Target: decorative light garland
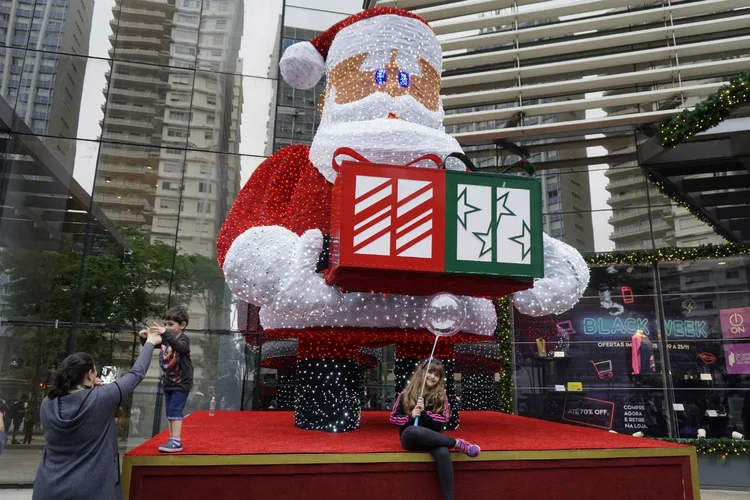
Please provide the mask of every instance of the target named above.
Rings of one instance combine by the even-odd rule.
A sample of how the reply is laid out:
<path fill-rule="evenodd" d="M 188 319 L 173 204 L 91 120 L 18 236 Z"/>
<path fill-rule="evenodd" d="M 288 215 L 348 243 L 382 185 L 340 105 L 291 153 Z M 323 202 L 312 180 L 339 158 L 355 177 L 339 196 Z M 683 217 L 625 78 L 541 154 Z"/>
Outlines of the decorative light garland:
<path fill-rule="evenodd" d="M 743 72 L 731 77 L 729 84 L 723 86 L 704 100 L 699 103 L 691 110 L 686 109 L 667 123 L 662 125 L 659 130 L 661 147 L 672 148 L 689 139 L 694 135 L 709 129 L 722 121 L 736 109 L 750 101 L 750 72 Z M 677 190 L 658 179 L 653 174 L 649 173 L 648 178 L 657 187 L 661 193 L 688 210 L 690 213 L 716 231 L 716 224 L 685 201 Z"/>
<path fill-rule="evenodd" d="M 721 87 L 715 92 L 699 103 L 691 110 L 684 110 L 670 121 L 659 128 L 660 142 L 663 147 L 674 147 L 698 133 L 706 130 L 718 124 L 734 110 L 750 101 L 750 72 L 743 72 L 731 77 L 729 83 Z"/>
<path fill-rule="evenodd" d="M 674 247 L 646 250 L 606 252 L 583 255 L 589 265 L 603 266 L 616 264 L 627 265 L 645 265 L 660 262 L 673 262 L 690 261 L 711 258 L 722 258 L 750 254 L 750 244 L 744 243 L 731 243 L 719 245 L 703 245 L 696 247 Z"/>
<path fill-rule="evenodd" d="M 684 195 L 676 188 L 670 184 L 667 184 L 651 172 L 647 172 L 647 178 L 660 192 L 660 193 L 668 198 L 673 202 L 684 208 L 694 216 L 694 217 L 713 229 L 716 234 L 726 239 L 722 231 L 718 231 L 717 224 L 711 219 L 698 210 L 684 198 Z"/>
<path fill-rule="evenodd" d="M 746 440 L 736 440 L 728 438 L 709 438 L 682 440 L 667 438 L 659 439 L 659 440 L 692 446 L 696 448 L 697 453 L 703 455 L 721 455 L 722 461 L 730 456 L 745 456 L 750 455 L 750 441 Z"/>
<path fill-rule="evenodd" d="M 496 337 L 500 352 L 499 357 L 500 364 L 499 369 L 499 385 L 500 411 L 509 414 L 513 414 L 513 370 L 514 366 L 513 359 L 512 333 L 511 316 L 511 302 L 510 297 L 505 296 L 497 300 L 497 312 L 498 320 L 497 324 Z"/>

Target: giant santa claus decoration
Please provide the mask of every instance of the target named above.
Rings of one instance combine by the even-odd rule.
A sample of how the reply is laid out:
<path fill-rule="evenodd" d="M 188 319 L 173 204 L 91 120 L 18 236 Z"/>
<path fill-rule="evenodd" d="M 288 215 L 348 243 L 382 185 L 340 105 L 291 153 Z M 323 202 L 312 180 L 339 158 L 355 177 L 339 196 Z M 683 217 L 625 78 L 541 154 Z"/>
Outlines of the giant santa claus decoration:
<path fill-rule="evenodd" d="M 442 131 L 443 110 L 440 95 L 442 52 L 436 36 L 425 21 L 413 13 L 393 8 L 374 8 L 347 18 L 310 41 L 288 47 L 279 64 L 286 83 L 301 90 L 313 87 L 325 73 L 328 85 L 321 101 L 321 122 L 311 146 L 297 145 L 284 148 L 266 160 L 254 171 L 233 205 L 218 239 L 218 259 L 230 288 L 238 298 L 260 307 L 261 324 L 268 338 L 298 338 L 295 426 L 338 433 L 359 427 L 358 360 L 360 347 L 378 347 L 396 343 L 396 356 L 413 358 L 428 355 L 433 336 L 423 328 L 423 309 L 429 297 L 417 295 L 347 292 L 327 283 L 322 273 L 328 265 L 327 245 L 331 227 L 332 188 L 337 176 L 335 152 L 345 146 L 373 163 L 405 165 L 427 154 L 443 158 L 462 150 L 456 140 Z M 521 312 L 537 316 L 562 312 L 575 305 L 588 283 L 588 268 L 575 249 L 544 235 L 544 277 L 535 281 L 532 288 L 514 293 L 513 302 Z M 496 309 L 489 297 L 463 297 L 467 312 L 461 332 L 435 356 L 453 358 L 453 343 L 485 340 L 496 331 Z"/>

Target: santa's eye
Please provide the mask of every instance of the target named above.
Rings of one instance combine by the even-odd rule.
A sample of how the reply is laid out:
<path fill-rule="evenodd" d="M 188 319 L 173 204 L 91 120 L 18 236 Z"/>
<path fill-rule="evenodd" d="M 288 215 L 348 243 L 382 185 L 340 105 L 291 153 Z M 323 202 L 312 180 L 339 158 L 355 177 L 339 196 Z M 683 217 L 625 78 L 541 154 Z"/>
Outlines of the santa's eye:
<path fill-rule="evenodd" d="M 409 74 L 406 72 L 403 71 L 399 72 L 398 78 L 400 86 L 404 87 L 404 88 L 408 87 L 410 81 Z"/>
<path fill-rule="evenodd" d="M 379 69 L 375 71 L 375 80 L 377 85 L 381 86 L 385 84 L 387 80 L 387 73 L 386 69 L 382 68 Z"/>

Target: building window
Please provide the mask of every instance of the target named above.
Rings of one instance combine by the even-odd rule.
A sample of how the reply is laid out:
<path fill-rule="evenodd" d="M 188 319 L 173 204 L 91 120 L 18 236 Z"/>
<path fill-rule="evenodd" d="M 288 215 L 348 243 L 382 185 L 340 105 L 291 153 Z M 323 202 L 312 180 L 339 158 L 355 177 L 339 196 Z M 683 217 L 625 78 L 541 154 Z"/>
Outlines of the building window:
<path fill-rule="evenodd" d="M 170 128 L 169 130 L 168 128 L 168 137 L 172 137 L 183 138 L 187 137 L 187 131 L 180 129 L 174 129 Z"/>
<path fill-rule="evenodd" d="M 211 203 L 207 203 L 202 201 L 198 201 L 197 204 L 197 212 L 199 213 L 203 213 L 210 214 L 211 212 Z"/>
<path fill-rule="evenodd" d="M 212 124 L 216 123 L 215 122 L 215 115 L 213 114 L 207 114 L 206 117 L 207 123 Z"/>
<path fill-rule="evenodd" d="M 216 105 L 216 98 L 211 96 L 206 96 L 206 103 L 209 105 Z"/>
<path fill-rule="evenodd" d="M 177 54 L 190 55 L 195 55 L 197 50 L 193 47 L 188 47 L 180 45 L 175 45 L 175 53 Z"/>
<path fill-rule="evenodd" d="M 205 140 L 212 140 L 213 138 L 213 132 L 211 131 L 206 131 L 204 135 Z"/>
<path fill-rule="evenodd" d="M 209 183 L 200 182 L 199 185 L 199 192 L 204 193 L 211 193 L 212 191 L 212 185 L 213 184 Z"/>
<path fill-rule="evenodd" d="M 189 121 L 191 118 L 191 113 L 184 111 L 180 111 L 170 110 L 169 113 L 169 117 L 172 119 L 180 121 Z"/>
<path fill-rule="evenodd" d="M 181 170 L 181 166 L 179 163 L 173 162 L 167 162 L 165 163 L 164 164 L 164 169 L 163 167 L 164 172 L 171 173 L 179 172 Z"/>
<path fill-rule="evenodd" d="M 213 44 L 218 45 L 223 44 L 224 38 L 224 36 L 222 35 L 214 35 L 213 40 Z"/>
<path fill-rule="evenodd" d="M 182 14 L 178 14 L 178 22 L 180 22 L 190 24 L 198 25 L 198 18 L 195 16 L 186 15 Z"/>
<path fill-rule="evenodd" d="M 201 164 L 200 167 L 200 174 L 208 176 L 212 175 L 212 170 L 214 169 L 210 166 L 205 164 Z"/>
<path fill-rule="evenodd" d="M 219 11 L 228 11 L 229 9 L 229 2 L 226 0 L 220 0 L 219 3 Z"/>

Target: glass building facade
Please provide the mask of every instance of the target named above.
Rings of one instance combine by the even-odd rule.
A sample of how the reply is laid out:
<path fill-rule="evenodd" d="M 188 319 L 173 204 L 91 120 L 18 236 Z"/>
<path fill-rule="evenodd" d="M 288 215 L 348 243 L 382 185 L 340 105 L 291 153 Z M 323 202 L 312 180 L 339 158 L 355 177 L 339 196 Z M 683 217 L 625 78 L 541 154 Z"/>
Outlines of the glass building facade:
<path fill-rule="evenodd" d="M 105 383 L 128 371 L 141 346 L 136 333 L 172 305 L 187 305 L 196 381 L 186 412 L 206 409 L 213 393 L 219 410 L 262 410 L 293 405 L 295 344 L 263 344 L 254 310 L 232 298 L 216 263 L 215 241 L 221 224 L 244 182 L 262 159 L 285 145 L 311 142 L 319 119 L 317 106 L 323 83 L 308 91 L 294 90 L 276 78 L 279 53 L 294 41 L 305 40 L 361 8 L 361 0 L 274 2 L 253 9 L 238 0 L 0 0 L 0 400 L 7 407 L 25 401 L 28 419 L 6 414 L 6 426 L 20 443 L 29 428 L 31 444 L 10 445 L 0 457 L 0 483 L 24 484 L 33 480 L 44 441 L 35 413 L 49 386 L 55 367 L 68 354 L 80 350 L 92 354 Z M 518 414 L 631 433 L 641 431 L 654 436 L 693 437 L 700 427 L 717 436 L 750 430 L 750 258 L 736 257 L 643 266 L 594 266 L 587 295 L 574 310 L 555 318 L 532 319 L 512 314 L 513 350 L 510 365 L 494 341 L 481 351 L 457 352 L 455 386 L 465 408 L 499 409 L 502 375 L 513 372 L 513 407 Z M 166 427 L 157 363 L 155 359 L 144 381 L 116 415 L 123 452 L 134 447 Z M 572 167 L 539 172 L 546 179 L 549 231 L 555 235 L 557 216 L 592 221 L 597 250 L 610 248 L 612 209 L 577 210 L 575 202 L 556 207 L 568 184 L 581 177 L 581 168 Z M 392 347 L 363 352 L 365 409 L 387 409 L 395 398 L 395 361 Z M 638 328 L 646 332 L 655 358 L 653 371 L 634 374 L 633 336 Z M 655 225 L 671 206 L 646 197 L 636 207 Z M 658 236 L 642 240 L 641 250 L 661 246 Z M 568 392 L 568 382 L 582 382 L 583 392 Z M 607 194 L 591 189 L 592 200 Z"/>

